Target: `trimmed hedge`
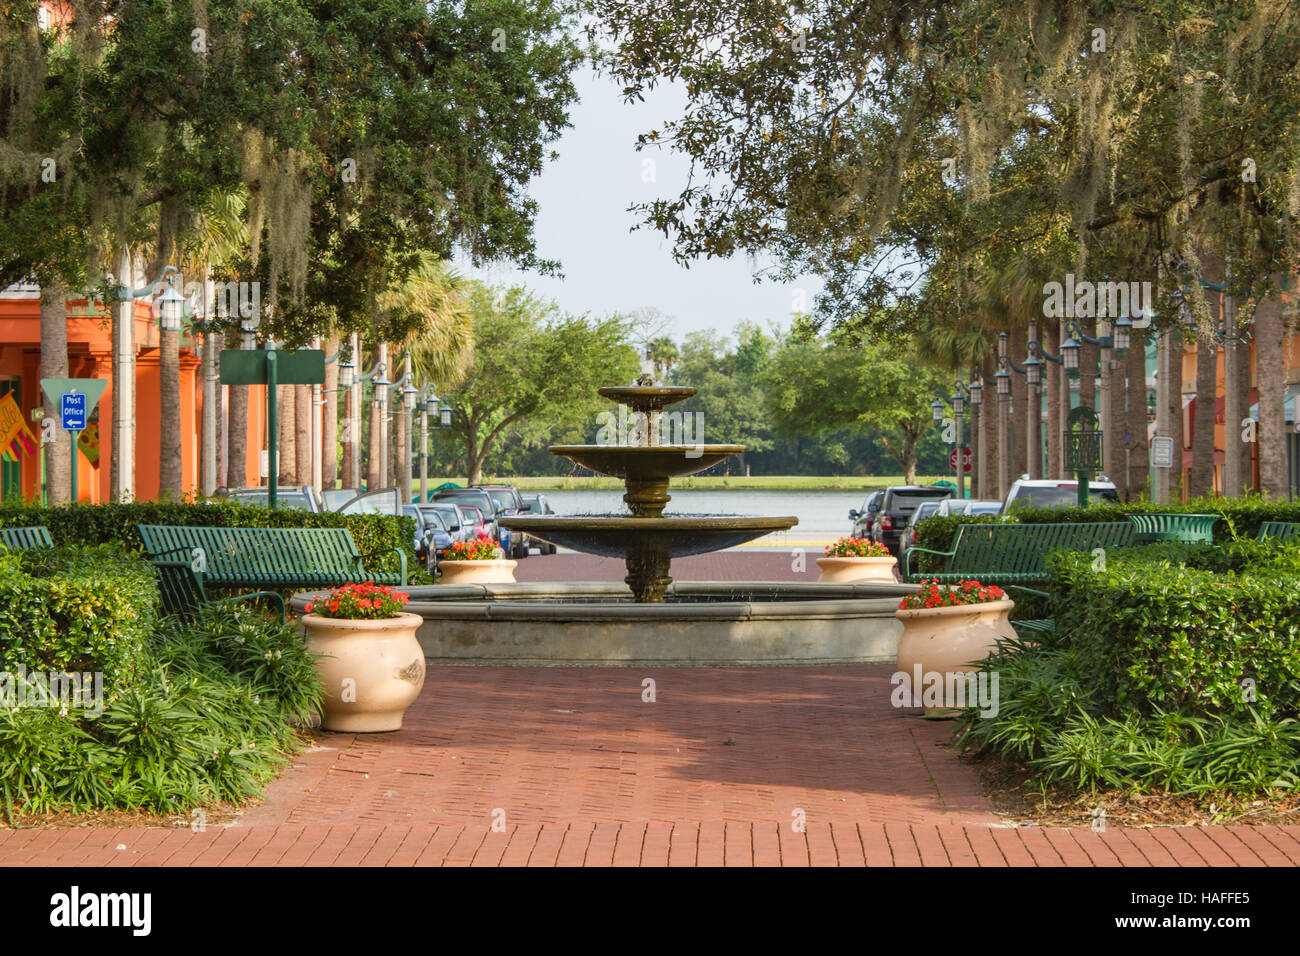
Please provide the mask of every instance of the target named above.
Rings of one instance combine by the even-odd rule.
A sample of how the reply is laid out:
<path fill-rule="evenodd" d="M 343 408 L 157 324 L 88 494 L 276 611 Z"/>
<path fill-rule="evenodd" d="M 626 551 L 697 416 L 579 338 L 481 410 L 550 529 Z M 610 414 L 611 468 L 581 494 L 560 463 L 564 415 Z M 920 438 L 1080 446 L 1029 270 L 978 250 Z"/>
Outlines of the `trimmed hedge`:
<path fill-rule="evenodd" d="M 1269 501 L 1257 496 L 1241 498 L 1200 498 L 1181 503 L 1160 505 L 1142 501 L 1091 506 L 1087 508 L 1018 509 L 1006 520 L 1024 523 L 1052 523 L 1124 521 L 1127 513 L 1173 513 L 1218 514 L 1224 517 L 1214 527 L 1215 542 L 1226 542 L 1240 538 L 1254 539 L 1264 521 L 1300 522 L 1300 502 Z M 996 522 L 1005 520 L 996 515 L 971 516 L 929 517 L 917 525 L 917 545 L 939 551 L 951 550 L 959 525 Z M 945 559 L 930 555 L 918 554 L 918 570 L 941 572 Z"/>
<path fill-rule="evenodd" d="M 1055 632 L 1046 640 L 1071 649 L 1089 680 L 1098 703 L 1109 716 L 1135 710 L 1145 715 L 1164 710 L 1209 717 L 1242 714 L 1252 709 L 1267 718 L 1300 716 L 1300 605 L 1295 596 L 1300 580 L 1300 547 L 1274 542 L 1245 541 L 1222 547 L 1215 545 L 1158 544 L 1109 552 L 1104 570 L 1094 570 L 1092 555 L 1063 552 L 1049 558 Z M 1249 695 L 1242 681 L 1251 681 Z"/>
<path fill-rule="evenodd" d="M 223 500 L 189 503 L 138 502 L 93 505 L 70 504 L 51 507 L 23 504 L 0 505 L 0 526 L 12 527 L 42 525 L 48 527 L 56 545 L 92 546 L 111 543 L 137 553 L 144 550 L 136 526 L 140 524 L 248 527 L 348 527 L 363 554 L 397 546 L 406 549 L 409 572 L 422 568 L 414 553 L 414 520 L 391 515 L 341 515 L 335 512 L 313 513 L 298 509 L 275 509 Z M 375 572 L 398 570 L 397 555 L 386 554 L 374 563 Z"/>
<path fill-rule="evenodd" d="M 145 655 L 145 645 L 157 622 L 158 589 L 154 570 L 147 562 L 112 547 L 64 547 L 4 556 L 0 564 L 0 669 L 13 675 L 20 666 L 39 672 L 103 672 L 104 687 L 120 690 L 136 683 Z"/>

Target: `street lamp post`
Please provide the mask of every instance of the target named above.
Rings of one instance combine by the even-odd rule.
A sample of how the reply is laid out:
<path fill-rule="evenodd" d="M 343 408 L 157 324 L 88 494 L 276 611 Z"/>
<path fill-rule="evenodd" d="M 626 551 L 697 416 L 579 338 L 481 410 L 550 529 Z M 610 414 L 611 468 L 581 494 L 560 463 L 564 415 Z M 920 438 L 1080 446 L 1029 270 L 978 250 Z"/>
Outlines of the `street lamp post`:
<path fill-rule="evenodd" d="M 429 422 L 431 417 L 437 421 L 440 401 L 434 390 L 432 383 L 428 383 L 419 390 L 416 401 L 420 409 L 421 450 L 419 454 L 420 466 L 420 499 L 423 503 L 428 500 L 428 476 Z"/>

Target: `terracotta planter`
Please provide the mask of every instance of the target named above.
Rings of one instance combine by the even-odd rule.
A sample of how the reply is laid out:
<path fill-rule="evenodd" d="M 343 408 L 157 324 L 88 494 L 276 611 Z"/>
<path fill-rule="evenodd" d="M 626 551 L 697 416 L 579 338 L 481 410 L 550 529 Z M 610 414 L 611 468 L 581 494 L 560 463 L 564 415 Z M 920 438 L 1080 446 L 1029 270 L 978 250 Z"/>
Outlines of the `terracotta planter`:
<path fill-rule="evenodd" d="M 898 645 L 897 667 L 914 684 L 918 666 L 921 674 L 966 673 L 977 669 L 975 665 L 995 649 L 999 639 L 1014 639 L 1016 635 L 1008 616 L 1015 603 L 1010 598 L 998 601 L 960 606 L 899 610 L 895 612 L 904 629 Z M 926 716 L 955 717 L 954 702 L 945 693 L 942 706 L 925 707 Z M 913 686 L 913 694 L 920 696 L 922 688 Z"/>
<path fill-rule="evenodd" d="M 328 618 L 308 613 L 300 619 L 307 632 L 308 649 L 314 654 L 325 655 L 316 659 L 316 666 L 325 686 L 321 729 L 344 732 L 374 732 L 400 730 L 405 710 L 415 701 L 425 681 L 425 655 L 415 633 L 424 620 L 418 614 L 400 613 L 394 618 L 371 620 L 352 620 Z"/>
<path fill-rule="evenodd" d="M 894 570 L 897 564 L 897 559 L 891 555 L 881 557 L 822 557 L 815 560 L 820 570 L 819 583 L 847 583 L 871 581 L 895 582 Z"/>
<path fill-rule="evenodd" d="M 517 564 L 515 560 L 505 558 L 489 560 L 442 560 L 438 565 L 441 575 L 438 580 L 438 584 L 470 584 L 511 583 L 515 582 L 513 571 Z"/>

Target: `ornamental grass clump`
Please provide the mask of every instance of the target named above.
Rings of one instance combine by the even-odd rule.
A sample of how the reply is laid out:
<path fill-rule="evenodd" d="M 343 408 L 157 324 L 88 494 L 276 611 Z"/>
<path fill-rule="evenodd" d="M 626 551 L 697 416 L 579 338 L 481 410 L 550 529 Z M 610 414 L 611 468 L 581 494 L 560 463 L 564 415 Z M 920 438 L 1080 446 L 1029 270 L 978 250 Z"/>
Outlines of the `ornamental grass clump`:
<path fill-rule="evenodd" d="M 892 556 L 888 548 L 883 545 L 867 539 L 849 536 L 841 538 L 826 547 L 824 551 L 824 557 L 830 557 L 884 558 Z"/>
<path fill-rule="evenodd" d="M 899 610 L 912 610 L 980 604 L 1003 600 L 1006 596 L 1005 590 L 995 585 L 985 585 L 973 580 L 961 581 L 954 585 L 941 584 L 935 580 L 920 581 L 920 590 L 903 598 L 899 605 Z"/>
<path fill-rule="evenodd" d="M 447 560 L 468 561 L 482 560 L 481 561 L 501 559 L 504 554 L 498 543 L 488 536 L 481 535 L 471 542 L 455 542 L 443 551 L 443 558 Z"/>
<path fill-rule="evenodd" d="M 326 618 L 359 620 L 392 618 L 398 615 L 409 600 L 409 595 L 389 587 L 376 585 L 372 581 L 361 584 L 349 584 L 330 590 L 328 594 L 314 599 L 305 607 L 305 611 Z"/>

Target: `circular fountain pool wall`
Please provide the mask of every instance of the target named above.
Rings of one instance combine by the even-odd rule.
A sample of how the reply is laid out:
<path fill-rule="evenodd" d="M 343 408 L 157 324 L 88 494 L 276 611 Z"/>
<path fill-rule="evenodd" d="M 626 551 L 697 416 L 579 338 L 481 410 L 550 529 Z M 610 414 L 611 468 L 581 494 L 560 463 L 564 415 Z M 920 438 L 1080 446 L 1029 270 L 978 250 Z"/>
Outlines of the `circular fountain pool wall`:
<path fill-rule="evenodd" d="M 428 660 L 439 663 L 598 664 L 768 664 L 893 661 L 902 628 L 894 614 L 901 596 L 916 591 L 916 585 L 877 583 L 835 585 L 751 582 L 681 582 L 670 585 L 663 604 L 634 604 L 626 587 L 615 583 L 524 583 L 475 586 L 427 586 L 407 588 L 410 598 L 407 610 L 425 618 L 418 635 Z M 315 593 L 294 595 L 293 608 L 299 613 Z"/>

